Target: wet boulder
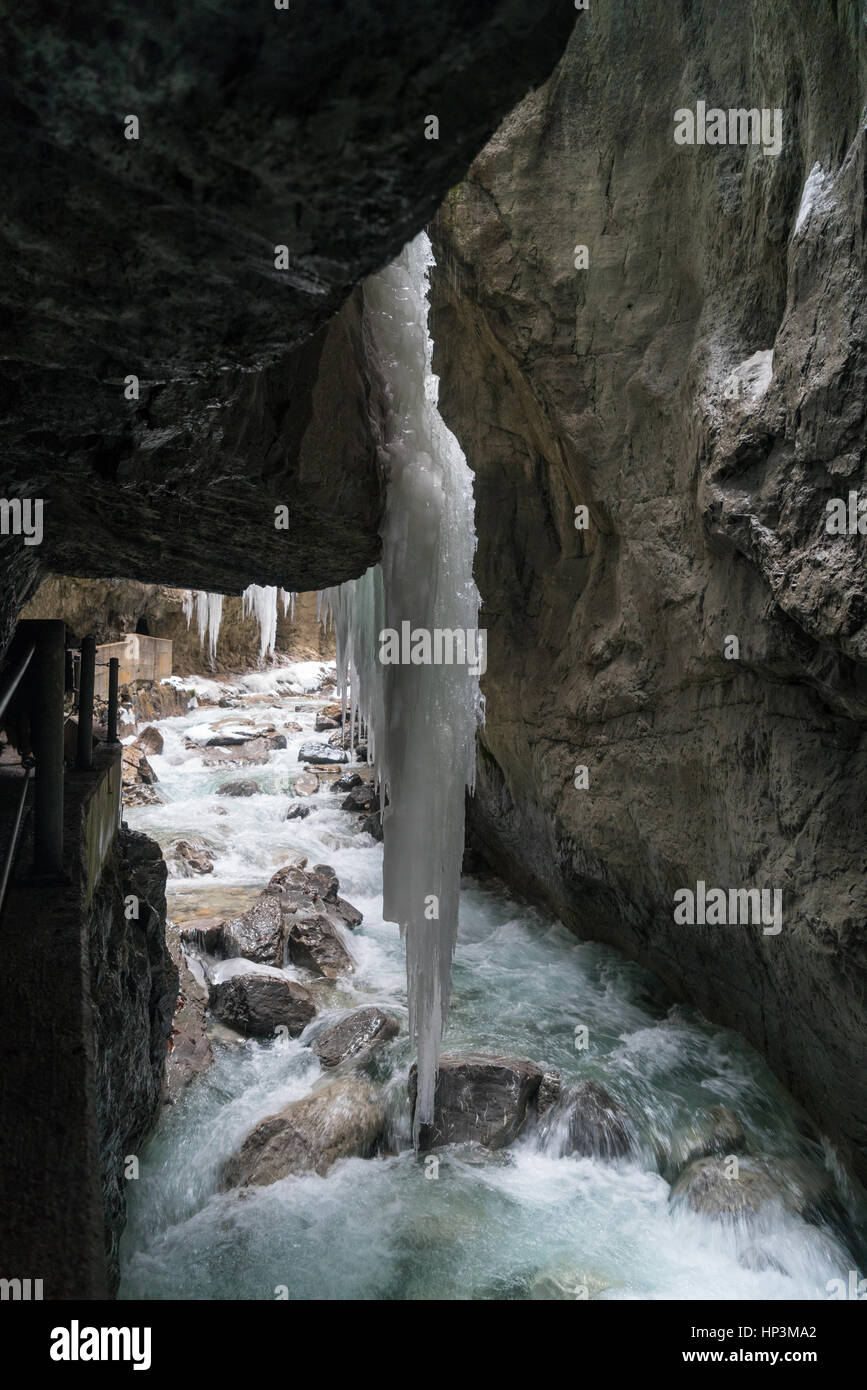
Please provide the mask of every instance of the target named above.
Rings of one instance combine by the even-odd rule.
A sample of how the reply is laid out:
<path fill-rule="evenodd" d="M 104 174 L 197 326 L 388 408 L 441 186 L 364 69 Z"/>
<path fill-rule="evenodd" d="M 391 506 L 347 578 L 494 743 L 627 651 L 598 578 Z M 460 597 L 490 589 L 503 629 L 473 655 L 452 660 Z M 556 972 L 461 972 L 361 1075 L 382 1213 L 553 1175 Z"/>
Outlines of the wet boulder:
<path fill-rule="evenodd" d="M 203 760 L 206 766 L 255 766 L 267 763 L 273 750 L 287 746 L 285 738 L 276 735 L 270 738 L 256 737 L 235 746 L 219 744 L 205 746 Z"/>
<path fill-rule="evenodd" d="M 328 979 L 334 979 L 343 974 L 352 972 L 356 964 L 343 943 L 333 923 L 322 913 L 308 917 L 288 918 L 288 948 L 290 961 L 295 966 L 309 970 Z"/>
<path fill-rule="evenodd" d="M 309 816 L 311 807 L 297 804 L 289 807 L 284 816 L 284 820 L 290 821 L 303 819 Z"/>
<path fill-rule="evenodd" d="M 183 839 L 176 842 L 169 856 L 178 864 L 182 873 L 188 876 L 209 874 L 213 872 L 214 868 L 213 858 L 208 848 L 203 841 L 199 840 L 188 841 Z"/>
<path fill-rule="evenodd" d="M 277 894 L 284 890 L 296 889 L 306 893 L 312 902 L 314 895 L 314 891 L 311 885 L 312 875 L 305 871 L 304 867 L 296 863 L 290 861 L 277 870 L 270 879 L 265 892 L 273 890 Z"/>
<path fill-rule="evenodd" d="M 123 747 L 122 758 L 122 771 L 124 784 L 143 783 L 150 786 L 158 780 L 143 750 L 134 744 Z"/>
<path fill-rule="evenodd" d="M 833 1176 L 828 1170 L 802 1158 L 763 1158 L 763 1163 L 769 1174 L 782 1186 L 784 1206 L 812 1223 L 827 1221 L 845 1233 L 848 1225 L 844 1204 L 841 1199 Z"/>
<path fill-rule="evenodd" d="M 341 804 L 341 809 L 354 812 L 371 814 L 380 810 L 380 792 L 373 783 L 363 783 L 352 789 Z"/>
<path fill-rule="evenodd" d="M 227 1161 L 220 1179 L 223 1190 L 238 1186 L 269 1185 L 290 1175 L 313 1171 L 323 1175 L 340 1158 L 373 1156 L 383 1140 L 386 1122 L 385 1106 L 377 1090 L 364 1079 L 354 1076 L 332 1081 L 301 1100 L 291 1103 L 278 1113 L 262 1120 L 246 1137 L 239 1152 Z"/>
<path fill-rule="evenodd" d="M 161 804 L 162 800 L 155 786 L 139 783 L 134 783 L 130 785 L 124 784 L 123 791 L 123 798 L 124 806 L 129 807 L 145 806 Z"/>
<path fill-rule="evenodd" d="M 180 941 L 184 948 L 193 950 L 209 955 L 220 956 L 222 952 L 224 919 L 216 917 L 202 917 L 194 920 L 180 930 Z"/>
<path fill-rule="evenodd" d="M 562 1080 L 560 1072 L 555 1069 L 544 1070 L 536 1100 L 536 1111 L 538 1117 L 542 1117 L 559 1099 L 562 1087 Z"/>
<path fill-rule="evenodd" d="M 541 1126 L 543 1137 L 564 1156 L 573 1154 L 610 1159 L 624 1156 L 634 1149 L 633 1130 L 628 1112 L 598 1081 L 586 1080 L 562 1090 L 556 1103 L 547 1111 Z"/>
<path fill-rule="evenodd" d="M 153 725 L 149 725 L 142 730 L 137 739 L 134 746 L 140 749 L 146 754 L 161 755 L 164 747 L 164 737 Z"/>
<path fill-rule="evenodd" d="M 298 762 L 326 765 L 344 763 L 348 761 L 348 756 L 343 749 L 330 746 L 324 743 L 310 741 L 304 744 L 298 752 Z"/>
<path fill-rule="evenodd" d="M 339 896 L 339 881 L 332 867 L 318 863 L 312 870 L 305 871 L 306 860 L 302 855 L 300 864 L 287 863 L 273 874 L 262 896 L 278 897 L 285 918 L 294 915 L 308 918 L 315 909 L 352 930 L 363 920 L 362 913 L 346 900 Z"/>
<path fill-rule="evenodd" d="M 324 1068 L 333 1068 L 349 1058 L 367 1053 L 374 1047 L 396 1036 L 399 1030 L 397 1022 L 379 1008 L 373 1006 L 356 1010 L 320 1033 L 311 1045 Z"/>
<path fill-rule="evenodd" d="M 444 1055 L 440 1057 L 436 1087 L 433 1124 L 424 1128 L 420 1146 L 427 1148 L 453 1143 L 475 1141 L 491 1149 L 498 1149 L 512 1142 L 524 1125 L 530 1107 L 536 1098 L 544 1070 L 530 1060 L 494 1055 L 468 1054 L 461 1056 Z M 417 1094 L 417 1067 L 413 1065 L 409 1078 L 410 1099 L 414 1114 Z"/>
<path fill-rule="evenodd" d="M 787 1210 L 812 1222 L 825 1220 L 844 1225 L 843 1211 L 832 1175 L 824 1169 L 802 1159 L 742 1158 L 737 1160 L 737 1169 L 723 1159 L 707 1157 L 694 1161 L 686 1167 L 671 1190 L 670 1201 L 673 1206 L 685 1206 L 692 1211 L 717 1219 L 727 1220 L 752 1216 L 768 1203 L 777 1202 Z M 736 1171 L 738 1176 L 727 1175 Z"/>
<path fill-rule="evenodd" d="M 170 953 L 178 969 L 178 994 L 173 1019 L 166 1062 L 164 1098 L 169 1103 L 175 1103 L 191 1082 L 208 1070 L 213 1061 L 213 1051 L 206 1030 L 207 989 L 192 972 L 181 949 L 176 929 L 167 927 L 166 938 Z"/>
<path fill-rule="evenodd" d="M 340 776 L 335 785 L 336 790 L 344 792 L 348 792 L 362 785 L 363 780 L 357 772 L 347 772 Z"/>
<path fill-rule="evenodd" d="M 698 1112 L 686 1126 L 675 1131 L 662 1157 L 661 1170 L 668 1181 L 673 1182 L 686 1166 L 698 1159 L 743 1154 L 746 1150 L 746 1136 L 741 1122 L 736 1113 L 727 1106 L 719 1105 Z"/>
<path fill-rule="evenodd" d="M 281 907 L 278 899 L 269 896 L 259 898 L 252 907 L 238 917 L 224 922 L 220 954 L 225 958 L 241 957 L 257 963 L 282 967 L 285 959 L 286 934 Z"/>
<path fill-rule="evenodd" d="M 320 780 L 317 774 L 310 772 L 303 772 L 295 778 L 293 789 L 294 794 L 298 796 L 309 796 L 314 794 L 319 790 L 320 784 Z"/>
<path fill-rule="evenodd" d="M 256 735 L 252 727 L 249 731 L 229 730 L 215 734 L 204 741 L 204 747 L 211 749 L 227 749 L 242 746 L 255 740 Z M 195 740 L 186 739 L 186 745 L 190 747 L 201 746 Z"/>
<path fill-rule="evenodd" d="M 319 863 L 314 865 L 311 873 L 314 880 L 320 887 L 321 894 L 327 902 L 336 902 L 339 890 L 339 881 L 335 871 L 331 865 Z"/>
<path fill-rule="evenodd" d="M 220 1021 L 244 1035 L 263 1038 L 274 1036 L 277 1027 L 286 1027 L 291 1037 L 299 1035 L 314 1016 L 316 1011 L 309 991 L 297 982 L 271 974 L 242 973 L 212 986 L 210 992 L 210 1008 Z"/>
<path fill-rule="evenodd" d="M 694 1161 L 686 1167 L 672 1188 L 669 1197 L 672 1207 L 685 1207 L 696 1213 L 718 1219 L 729 1220 L 755 1215 L 767 1202 L 782 1201 L 782 1186 L 774 1180 L 760 1163 L 750 1159 L 738 1160 L 738 1177 L 728 1177 L 729 1164 L 718 1158 L 702 1158 Z"/>
<path fill-rule="evenodd" d="M 259 787 L 257 783 L 251 780 L 239 780 L 225 783 L 218 788 L 216 794 L 220 796 L 237 797 L 250 797 L 259 793 Z"/>
<path fill-rule="evenodd" d="M 326 732 L 335 730 L 340 727 L 340 719 L 320 713 L 315 719 L 314 728 L 315 732 Z"/>
<path fill-rule="evenodd" d="M 349 930 L 354 930 L 363 920 L 363 914 L 346 900 L 338 896 L 335 903 L 329 908 Z"/>
<path fill-rule="evenodd" d="M 360 828 L 362 832 L 369 834 L 378 842 L 382 842 L 384 837 L 383 825 L 380 815 L 377 813 L 364 817 L 360 823 Z"/>

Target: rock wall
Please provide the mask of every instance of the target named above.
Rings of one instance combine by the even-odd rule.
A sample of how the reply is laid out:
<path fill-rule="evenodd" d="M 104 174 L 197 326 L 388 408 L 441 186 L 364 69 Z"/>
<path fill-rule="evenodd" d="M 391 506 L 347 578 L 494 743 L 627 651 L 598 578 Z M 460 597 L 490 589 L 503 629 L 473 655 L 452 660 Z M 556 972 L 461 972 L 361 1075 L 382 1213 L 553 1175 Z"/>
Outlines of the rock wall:
<path fill-rule="evenodd" d="M 127 1161 L 136 1157 L 158 1118 L 162 1098 L 167 1049 L 178 992 L 178 972 L 166 946 L 166 867 L 158 844 L 142 833 L 122 831 L 97 887 L 88 914 L 91 995 L 101 1182 L 105 1222 L 105 1248 L 109 1293 L 115 1294 L 120 1278 L 118 1251 L 126 1216 Z M 135 897 L 137 916 L 127 917 L 125 904 Z"/>
<path fill-rule="evenodd" d="M 173 672 L 178 675 L 210 673 L 207 643 L 203 646 L 199 639 L 195 611 L 189 627 L 183 611 L 184 591 L 127 580 L 86 580 L 57 576 L 46 576 L 20 616 L 24 618 L 62 618 L 76 638 L 93 632 L 99 643 L 118 640 L 124 633 L 134 632 L 140 619 L 146 620 L 149 636 L 172 639 Z M 326 632 L 317 617 L 317 594 L 310 592 L 297 594 L 294 612 L 284 613 L 282 601 L 278 601 L 276 654 L 296 660 L 332 660 L 334 656 L 334 633 Z M 253 615 L 244 616 L 241 597 L 225 595 L 214 672 L 238 672 L 255 668 L 259 665 L 260 637 L 259 623 Z"/>
<path fill-rule="evenodd" d="M 479 584 L 488 639 L 487 716 L 471 825 L 487 859 L 507 878 L 548 902 L 579 934 L 610 941 L 656 971 L 677 995 L 750 1038 L 863 1176 L 867 1176 L 867 1080 L 864 1073 L 867 892 L 863 829 L 867 641 L 863 536 L 826 534 L 826 501 L 865 487 L 865 24 L 854 3 L 611 3 L 584 12 L 552 79 L 511 113 L 437 217 L 433 330 L 442 409 L 476 473 Z M 675 145 L 674 112 L 701 101 L 724 108 L 781 108 L 784 144 L 778 157 L 754 147 Z M 783 930 L 766 935 L 760 925 L 676 925 L 674 891 L 710 886 L 782 890 Z M 588 767 L 589 787 L 575 787 L 577 765 Z"/>
<path fill-rule="evenodd" d="M 44 500 L 44 539 L 29 548 L 18 535 L 0 538 L 0 651 L 12 621 L 45 569 L 93 578 L 120 574 L 138 580 L 237 593 L 251 582 L 314 590 L 358 575 L 378 557 L 381 480 L 369 420 L 379 407 L 378 387 L 364 364 L 359 284 L 422 227 L 514 102 L 550 73 L 576 17 L 564 0 L 483 0 L 470 6 L 442 0 L 383 6 L 373 0 L 334 0 L 303 8 L 234 0 L 156 0 L 145 11 L 120 0 L 69 7 L 52 0 L 36 8 L 15 0 L 7 9 L 5 73 L 0 84 L 0 158 L 7 197 L 0 243 L 0 339 L 4 392 L 4 487 L 9 495 Z M 274 507 L 290 507 L 288 529 L 274 529 Z M 440 123 L 437 140 L 425 138 L 432 113 Z"/>
<path fill-rule="evenodd" d="M 158 1117 L 172 1016 L 178 993 L 178 974 L 165 945 L 165 867 L 158 845 L 144 835 L 116 830 L 121 750 L 100 746 L 91 771 L 66 770 L 63 878 L 20 872 L 12 879 L 3 918 L 4 969 L 0 978 L 0 1155 L 0 1261 L 12 1274 L 44 1278 L 44 1299 L 101 1299 L 116 1292 L 118 1278 L 117 1248 L 125 1217 L 126 1158 L 136 1155 Z M 34 855 L 28 822 L 18 865 L 26 868 Z M 138 916 L 132 913 L 131 895 L 138 899 Z"/>

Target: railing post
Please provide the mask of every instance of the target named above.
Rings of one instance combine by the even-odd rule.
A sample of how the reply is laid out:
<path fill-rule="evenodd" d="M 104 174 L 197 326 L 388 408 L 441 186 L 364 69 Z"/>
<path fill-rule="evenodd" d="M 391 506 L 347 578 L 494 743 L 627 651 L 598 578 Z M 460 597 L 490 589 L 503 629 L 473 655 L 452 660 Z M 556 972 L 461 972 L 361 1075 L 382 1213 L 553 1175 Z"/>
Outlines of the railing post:
<path fill-rule="evenodd" d="M 34 869 L 39 874 L 60 874 L 63 868 L 64 724 L 65 658 L 65 623 L 60 620 L 45 620 L 33 624 L 36 646 L 31 723 L 31 738 L 36 764 L 34 807 Z"/>
<path fill-rule="evenodd" d="M 81 639 L 81 663 L 78 708 L 77 751 L 76 762 L 77 770 L 91 770 L 93 763 L 93 714 L 96 644 L 93 635 Z"/>
<path fill-rule="evenodd" d="M 119 664 L 119 658 L 112 657 L 109 661 L 108 712 L 107 743 L 116 745 L 119 741 L 117 736 L 118 716 Z"/>

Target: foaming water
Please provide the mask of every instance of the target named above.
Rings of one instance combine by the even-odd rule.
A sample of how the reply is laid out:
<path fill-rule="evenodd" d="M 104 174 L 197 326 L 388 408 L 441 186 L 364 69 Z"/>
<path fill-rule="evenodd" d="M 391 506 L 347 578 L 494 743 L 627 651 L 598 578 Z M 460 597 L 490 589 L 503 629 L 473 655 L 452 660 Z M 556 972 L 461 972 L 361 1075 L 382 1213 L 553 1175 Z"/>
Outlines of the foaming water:
<path fill-rule="evenodd" d="M 128 1186 L 129 1220 L 123 1243 L 122 1298 L 273 1299 L 285 1289 L 292 1300 L 493 1299 L 824 1299 L 828 1282 L 857 1266 L 840 1233 L 771 1204 L 749 1221 L 722 1223 L 671 1205 L 661 1169 L 673 1135 L 709 1106 L 724 1104 L 738 1113 L 753 1153 L 822 1163 L 819 1139 L 761 1060 L 742 1040 L 669 1001 L 656 979 L 605 946 L 578 941 L 545 913 L 521 903 L 496 881 L 464 882 L 446 1051 L 508 1052 L 559 1069 L 566 1085 L 590 1079 L 600 1082 L 633 1116 L 634 1144 L 630 1156 L 613 1161 L 565 1156 L 532 1125 L 510 1149 L 491 1153 L 464 1147 L 438 1150 L 436 1172 L 412 1151 L 406 1080 L 410 1065 L 404 949 L 396 927 L 382 918 L 382 850 L 328 785 L 309 799 L 293 796 L 298 747 L 312 736 L 315 700 L 298 709 L 289 701 L 233 711 L 200 709 L 161 723 L 164 753 L 152 760 L 166 804 L 127 811 L 127 819 L 168 847 L 180 837 L 205 839 L 214 855 L 214 874 L 193 881 L 170 869 L 169 907 L 176 920 L 194 918 L 221 895 L 255 894 L 294 852 L 335 866 L 342 895 L 364 912 L 364 923 L 346 938 L 358 969 L 319 994 L 321 1013 L 301 1038 L 286 1042 L 214 1041 L 215 1063 L 163 1117 L 142 1158 L 140 1180 Z M 322 1177 L 312 1174 L 241 1192 L 218 1192 L 219 1168 L 258 1121 L 308 1093 L 323 1073 L 307 1043 L 332 1012 L 375 1002 L 400 1021 L 401 1034 L 374 1054 L 369 1073 L 386 1089 L 391 1117 L 390 1152 L 379 1158 L 343 1160 Z M 235 716 L 284 731 L 289 720 L 303 725 L 262 766 L 209 768 L 183 741 L 194 726 Z M 261 788 L 250 798 L 216 796 L 218 786 L 243 777 Z M 285 821 L 285 810 L 302 800 L 311 810 L 307 819 Z M 589 1047 L 576 1050 L 576 1026 L 589 1028 Z"/>

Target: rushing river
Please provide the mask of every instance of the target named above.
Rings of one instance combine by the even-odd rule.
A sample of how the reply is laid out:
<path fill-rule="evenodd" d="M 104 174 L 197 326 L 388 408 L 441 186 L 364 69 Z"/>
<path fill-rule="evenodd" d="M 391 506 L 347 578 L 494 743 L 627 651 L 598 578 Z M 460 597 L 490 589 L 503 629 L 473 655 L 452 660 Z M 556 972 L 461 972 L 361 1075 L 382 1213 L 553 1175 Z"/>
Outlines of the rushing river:
<path fill-rule="evenodd" d="M 498 1153 L 469 1147 L 438 1150 L 438 1169 L 412 1151 L 405 1079 L 413 1058 L 407 1042 L 404 944 L 382 914 L 382 846 L 359 829 L 358 815 L 339 809 L 344 794 L 325 789 L 304 801 L 313 811 L 306 819 L 286 821 L 300 744 L 311 738 L 318 697 L 275 694 L 273 704 L 255 703 L 233 712 L 283 731 L 290 720 L 303 725 L 262 767 L 210 767 L 183 742 L 190 728 L 234 713 L 205 707 L 160 723 L 164 753 L 151 759 L 165 803 L 126 811 L 127 821 L 167 845 L 180 837 L 203 837 L 214 850 L 215 872 L 204 878 L 169 877 L 169 914 L 178 923 L 204 914 L 234 915 L 250 906 L 276 869 L 296 851 L 336 868 L 341 894 L 364 913 L 363 923 L 347 939 L 358 964 L 355 974 L 319 988 L 319 1007 L 337 1010 L 377 1003 L 401 1022 L 401 1035 L 375 1052 L 367 1070 L 388 1092 L 395 1151 L 379 1158 L 341 1160 L 325 1175 L 293 1176 L 267 1187 L 220 1193 L 218 1169 L 258 1121 L 309 1092 L 323 1072 L 303 1036 L 287 1043 L 216 1038 L 214 1063 L 164 1115 L 141 1159 L 140 1179 L 128 1184 L 129 1220 L 123 1242 L 121 1298 L 350 1300 L 575 1298 L 630 1299 L 826 1299 L 826 1284 L 857 1266 L 841 1235 L 773 1205 L 744 1225 L 733 1227 L 673 1206 L 652 1154 L 699 1111 L 720 1103 L 738 1112 L 753 1153 L 824 1161 L 817 1136 L 761 1060 L 740 1038 L 669 1002 L 655 978 L 604 946 L 578 941 L 553 919 L 520 901 L 496 880 L 464 880 L 447 1052 L 507 1053 L 558 1068 L 567 1079 L 596 1078 L 633 1113 L 641 1129 L 642 1157 L 614 1162 L 545 1153 L 532 1129 Z M 260 794 L 247 798 L 216 797 L 217 787 L 240 776 L 258 782 Z M 247 692 L 278 690 L 273 676 L 246 679 Z M 589 1027 L 589 1048 L 576 1051 L 576 1025 Z"/>

